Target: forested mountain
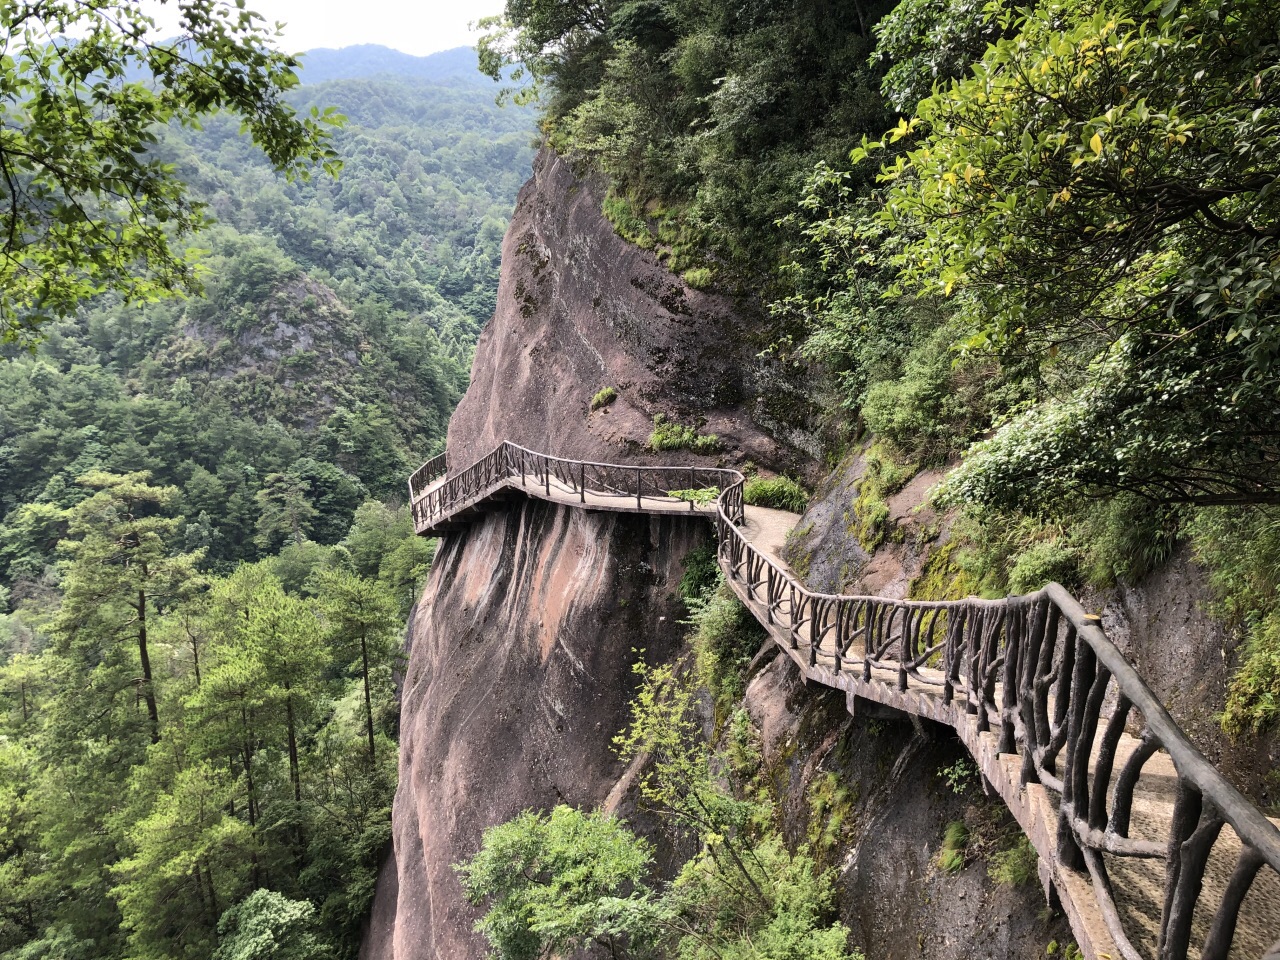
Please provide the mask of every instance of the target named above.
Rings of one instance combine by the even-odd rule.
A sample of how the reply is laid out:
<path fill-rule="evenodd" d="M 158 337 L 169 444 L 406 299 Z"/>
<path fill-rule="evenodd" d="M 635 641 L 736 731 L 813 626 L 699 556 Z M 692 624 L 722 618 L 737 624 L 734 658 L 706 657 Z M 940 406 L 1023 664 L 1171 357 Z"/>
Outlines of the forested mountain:
<path fill-rule="evenodd" d="M 426 81 L 441 85 L 469 85 L 491 90 L 489 83 L 479 72 L 476 51 L 471 47 L 460 47 L 420 57 L 375 44 L 363 44 L 334 49 L 321 48 L 310 50 L 304 55 L 301 76 L 304 83 L 313 85 L 333 80 L 347 80 L 359 78 L 373 78 Z"/>
<path fill-rule="evenodd" d="M 152 152 L 175 168 L 218 222 L 201 235 L 204 296 L 131 306 L 109 296 L 85 302 L 74 317 L 51 322 L 33 353 L 10 347 L 0 364 L 0 702 L 0 955 L 8 957 L 249 957 L 263 931 L 291 942 L 301 956 L 353 956 L 388 818 L 396 771 L 396 718 L 391 678 L 401 627 L 430 557 L 427 543 L 413 536 L 402 500 L 410 468 L 441 448 L 449 414 L 465 386 L 474 339 L 495 305 L 499 247 L 517 190 L 529 171 L 531 118 L 524 110 L 497 110 L 491 89 L 415 77 L 341 79 L 348 61 L 329 57 L 324 82 L 292 91 L 298 108 L 334 106 L 349 118 L 333 140 L 344 165 L 341 178 L 285 179 L 226 117 L 165 131 Z M 446 74 L 460 58 L 445 54 Z"/>

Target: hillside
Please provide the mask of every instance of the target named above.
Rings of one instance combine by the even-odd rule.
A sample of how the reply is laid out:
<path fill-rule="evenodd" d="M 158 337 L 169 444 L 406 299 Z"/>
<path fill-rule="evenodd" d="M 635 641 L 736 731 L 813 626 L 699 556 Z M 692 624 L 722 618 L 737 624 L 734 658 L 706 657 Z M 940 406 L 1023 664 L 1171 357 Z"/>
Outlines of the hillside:
<path fill-rule="evenodd" d="M 398 732 L 393 678 L 403 626 L 431 558 L 431 544 L 413 536 L 403 501 L 407 471 L 442 446 L 448 419 L 465 386 L 476 334 L 496 302 L 499 244 L 531 158 L 529 113 L 495 108 L 490 90 L 414 76 L 354 79 L 340 58 L 325 83 L 293 91 L 299 107 L 335 105 L 350 118 L 335 138 L 344 176 L 285 180 L 225 117 L 164 132 L 153 154 L 176 168 L 218 222 L 203 233 L 203 296 L 127 306 L 108 296 L 84 303 L 74 317 L 50 323 L 34 353 L 7 347 L 0 365 L 0 848 L 0 956 L 209 958 L 220 944 L 249 943 L 262 922 L 330 957 L 354 955 L 389 825 Z"/>
<path fill-rule="evenodd" d="M 489 89 L 488 82 L 478 71 L 478 62 L 474 47 L 461 47 L 420 57 L 407 54 L 377 44 L 361 44 L 336 49 L 316 48 L 304 53 L 301 77 L 304 84 L 313 85 L 336 80 L 371 78 L 424 81 L 437 85 L 470 85 Z"/>

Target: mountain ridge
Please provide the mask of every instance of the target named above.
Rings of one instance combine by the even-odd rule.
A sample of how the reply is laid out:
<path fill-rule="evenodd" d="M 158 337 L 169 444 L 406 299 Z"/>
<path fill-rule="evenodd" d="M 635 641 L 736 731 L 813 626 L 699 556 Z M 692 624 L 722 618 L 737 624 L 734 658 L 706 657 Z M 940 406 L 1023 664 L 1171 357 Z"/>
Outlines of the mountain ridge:
<path fill-rule="evenodd" d="M 317 48 L 303 52 L 299 75 L 303 84 L 310 85 L 336 80 L 374 78 L 412 78 L 450 85 L 467 85 L 482 86 L 492 82 L 479 71 L 477 54 L 473 47 L 457 47 L 423 56 L 414 56 L 380 44 L 358 44 L 340 48 Z"/>

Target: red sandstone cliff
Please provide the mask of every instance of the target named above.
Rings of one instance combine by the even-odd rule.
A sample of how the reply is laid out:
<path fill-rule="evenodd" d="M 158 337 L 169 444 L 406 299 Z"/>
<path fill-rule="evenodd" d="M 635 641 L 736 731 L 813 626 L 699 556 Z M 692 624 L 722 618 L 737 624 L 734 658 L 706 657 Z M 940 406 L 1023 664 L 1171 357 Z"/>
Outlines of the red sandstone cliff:
<path fill-rule="evenodd" d="M 469 388 L 451 420 L 448 442 L 451 466 L 460 467 L 479 458 L 504 438 L 540 451 L 573 458 L 644 463 L 670 459 L 642 449 L 658 412 L 721 437 L 725 453 L 701 458 L 682 451 L 680 457 L 704 462 L 749 460 L 775 469 L 802 464 L 802 459 L 771 439 L 763 427 L 784 433 L 769 417 L 784 393 L 797 389 L 774 378 L 746 337 L 738 306 L 724 296 L 694 290 L 664 269 L 654 255 L 619 238 L 601 214 L 604 187 L 593 179 L 578 179 L 567 162 L 544 150 L 535 163 L 534 175 L 521 192 L 504 244 L 497 312 L 480 336 Z M 603 387 L 615 387 L 619 398 L 605 410 L 590 412 L 591 397 Z"/>
<path fill-rule="evenodd" d="M 518 501 L 444 540 L 411 626 L 402 701 L 400 782 L 393 813 L 394 850 L 380 877 L 361 960 L 466 960 L 487 955 L 451 865 L 474 854 L 484 829 L 530 808 L 627 802 L 610 742 L 626 721 L 637 648 L 653 661 L 674 655 L 684 632 L 675 591 L 685 553 L 711 537 L 706 520 L 583 512 L 536 501 Z M 724 452 L 701 460 L 805 468 L 804 438 L 770 419 L 793 386 L 778 382 L 742 332 L 732 301 L 689 289 L 647 253 L 619 240 L 601 214 L 601 185 L 576 178 L 567 164 L 544 151 L 521 197 L 505 242 L 498 310 L 478 344 L 470 388 L 450 423 L 449 454 L 456 470 L 507 438 L 538 450 L 580 458 L 642 463 L 658 459 L 643 448 L 658 411 L 722 437 Z M 967 801 L 944 788 L 937 771 L 965 755 L 957 742 L 900 721 L 848 717 L 841 697 L 806 689 L 788 660 L 763 653 L 744 704 L 761 729 L 769 772 L 786 795 L 783 830 L 798 843 L 810 834 L 815 786 L 831 772 L 847 785 L 845 840 L 828 855 L 841 874 L 840 912 L 869 958 L 1008 958 L 1038 955 L 1061 928 L 1045 925 L 1037 890 L 996 888 L 979 861 L 958 877 L 941 877 L 932 866 L 947 821 L 968 816 Z M 608 412 L 589 413 L 590 397 L 605 385 L 620 391 Z"/>
<path fill-rule="evenodd" d="M 516 504 L 444 540 L 409 631 L 409 660 L 402 693 L 400 780 L 393 813 L 394 852 L 383 870 L 361 956 L 367 960 L 458 960 L 485 955 L 483 940 L 471 931 L 478 913 L 466 904 L 451 865 L 475 853 L 483 830 L 526 809 L 565 803 L 591 807 L 604 802 L 622 772 L 609 745 L 626 720 L 637 647 L 656 660 L 672 655 L 684 630 L 675 593 L 684 554 L 710 537 L 707 521 L 580 512 L 534 501 Z M 778 468 L 803 460 L 756 425 L 758 363 L 736 330 L 730 301 L 690 289 L 663 269 L 652 255 L 621 241 L 601 214 L 601 186 L 577 178 L 565 162 L 544 151 L 522 193 L 506 238 L 498 309 L 479 341 L 469 390 L 450 423 L 449 456 L 456 470 L 508 438 L 538 450 L 581 458 L 643 463 L 657 458 L 642 447 L 658 411 L 721 437 L 723 452 L 690 460 L 757 463 Z M 620 397 L 607 411 L 589 414 L 590 398 L 603 386 L 615 386 Z"/>

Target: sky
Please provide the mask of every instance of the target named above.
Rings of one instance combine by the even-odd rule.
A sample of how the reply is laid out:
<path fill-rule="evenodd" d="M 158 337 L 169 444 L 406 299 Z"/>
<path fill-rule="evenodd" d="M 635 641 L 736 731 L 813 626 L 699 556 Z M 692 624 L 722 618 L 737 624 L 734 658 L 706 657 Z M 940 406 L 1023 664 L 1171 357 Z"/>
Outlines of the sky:
<path fill-rule="evenodd" d="M 291 54 L 321 47 L 336 48 L 361 44 L 380 44 L 407 53 L 420 56 L 460 46 L 474 46 L 478 34 L 468 30 L 468 23 L 503 10 L 504 0 L 246 0 L 247 8 L 261 14 L 268 23 L 283 21 L 286 25 L 279 46 Z M 176 25 L 173 1 L 161 6 L 153 2 L 151 12 L 163 31 L 167 20 Z"/>

